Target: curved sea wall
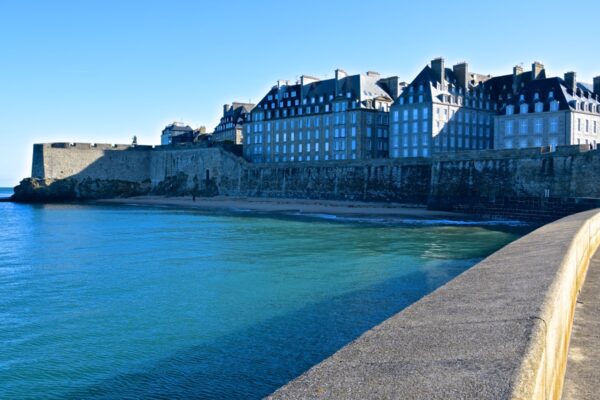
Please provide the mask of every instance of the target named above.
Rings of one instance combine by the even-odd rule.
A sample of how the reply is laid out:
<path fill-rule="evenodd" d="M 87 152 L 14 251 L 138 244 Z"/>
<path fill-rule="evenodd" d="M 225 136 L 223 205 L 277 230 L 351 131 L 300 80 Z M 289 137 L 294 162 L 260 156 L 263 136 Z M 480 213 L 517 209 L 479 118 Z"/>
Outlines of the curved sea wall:
<path fill-rule="evenodd" d="M 360 399 L 397 398 L 408 399 L 560 399 L 566 364 L 568 347 L 577 295 L 582 286 L 591 257 L 600 244 L 600 211 L 592 210 L 570 216 L 544 226 L 501 249 L 442 287 L 364 334 L 356 340 L 274 393 L 271 399 L 316 399 L 327 398 Z"/>

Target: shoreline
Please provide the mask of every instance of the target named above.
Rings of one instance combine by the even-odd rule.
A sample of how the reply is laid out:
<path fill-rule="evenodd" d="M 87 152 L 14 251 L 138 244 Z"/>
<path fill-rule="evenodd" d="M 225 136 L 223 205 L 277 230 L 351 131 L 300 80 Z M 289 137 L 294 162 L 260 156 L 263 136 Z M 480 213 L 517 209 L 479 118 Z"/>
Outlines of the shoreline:
<path fill-rule="evenodd" d="M 442 219 L 442 218 L 476 220 L 472 215 L 452 212 L 427 210 L 425 206 L 407 205 L 396 203 L 377 203 L 354 201 L 294 199 L 274 198 L 237 197 L 218 196 L 214 197 L 198 197 L 194 201 L 191 196 L 177 197 L 151 196 L 141 196 L 137 197 L 105 199 L 93 201 L 99 204 L 110 204 L 164 206 L 180 208 L 216 211 L 216 210 L 233 211 L 273 212 L 280 213 L 297 213 L 309 216 L 313 214 L 327 214 L 343 216 L 396 217 L 404 217 Z"/>

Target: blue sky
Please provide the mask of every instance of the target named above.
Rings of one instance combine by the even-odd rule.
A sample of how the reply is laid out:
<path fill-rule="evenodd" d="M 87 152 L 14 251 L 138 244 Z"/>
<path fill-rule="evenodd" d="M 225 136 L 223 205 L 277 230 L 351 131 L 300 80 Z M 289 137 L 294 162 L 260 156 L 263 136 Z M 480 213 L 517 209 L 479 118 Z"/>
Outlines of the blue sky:
<path fill-rule="evenodd" d="M 495 75 L 509 73 L 514 65 L 522 63 L 528 68 L 535 59 L 543 62 L 551 75 L 560 75 L 569 70 L 577 71 L 579 80 L 589 82 L 600 73 L 600 55 L 597 44 L 596 16 L 600 14 L 600 1 L 505 1 L 501 2 L 467 1 L 456 2 L 438 1 L 405 2 L 397 1 L 229 1 L 225 2 L 171 1 L 14 1 L 0 0 L 0 186 L 11 186 L 30 174 L 32 143 L 59 141 L 126 143 L 136 134 L 140 143 L 157 145 L 162 127 L 175 120 L 186 122 L 195 127 L 205 124 L 210 131 L 218 121 L 223 104 L 232 101 L 257 101 L 277 79 L 294 79 L 303 74 L 332 78 L 334 68 L 342 68 L 351 73 L 373 70 L 409 81 L 434 57 L 443 56 L 448 64 L 466 60 L 473 71 Z"/>

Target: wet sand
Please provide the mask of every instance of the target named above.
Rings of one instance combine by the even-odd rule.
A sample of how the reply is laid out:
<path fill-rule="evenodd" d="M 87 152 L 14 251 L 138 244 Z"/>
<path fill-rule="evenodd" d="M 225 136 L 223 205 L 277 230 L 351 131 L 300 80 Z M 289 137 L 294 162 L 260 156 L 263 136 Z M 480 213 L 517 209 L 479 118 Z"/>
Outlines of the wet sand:
<path fill-rule="evenodd" d="M 407 216 L 419 218 L 466 218 L 465 214 L 449 212 L 428 210 L 423 206 L 389 203 L 325 200 L 290 199 L 268 198 L 232 197 L 220 196 L 207 198 L 198 196 L 194 201 L 191 196 L 181 197 L 141 196 L 140 197 L 122 198 L 99 200 L 98 203 L 109 204 L 122 204 L 177 207 L 209 210 L 252 211 L 315 214 L 353 215 L 370 216 Z"/>

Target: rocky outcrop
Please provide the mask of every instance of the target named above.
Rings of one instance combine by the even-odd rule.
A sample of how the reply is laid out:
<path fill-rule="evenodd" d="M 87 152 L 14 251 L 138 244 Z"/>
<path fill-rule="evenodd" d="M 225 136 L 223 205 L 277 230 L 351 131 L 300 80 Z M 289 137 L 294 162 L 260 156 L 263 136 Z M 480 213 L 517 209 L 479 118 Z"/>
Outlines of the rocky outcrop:
<path fill-rule="evenodd" d="M 138 182 L 134 182 L 118 180 L 105 180 L 88 178 L 80 181 L 72 178 L 62 179 L 48 179 L 28 178 L 23 180 L 14 189 L 14 194 L 10 199 L 15 202 L 34 203 L 65 202 L 80 201 L 96 199 L 122 197 L 128 197 L 144 195 L 149 193 L 151 188 L 150 181 Z"/>

